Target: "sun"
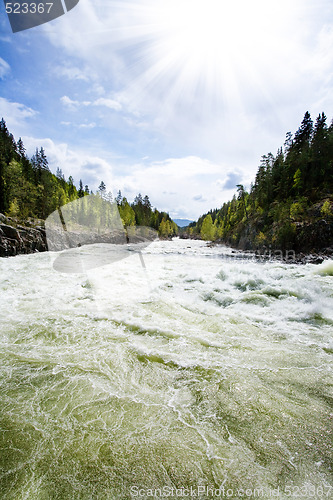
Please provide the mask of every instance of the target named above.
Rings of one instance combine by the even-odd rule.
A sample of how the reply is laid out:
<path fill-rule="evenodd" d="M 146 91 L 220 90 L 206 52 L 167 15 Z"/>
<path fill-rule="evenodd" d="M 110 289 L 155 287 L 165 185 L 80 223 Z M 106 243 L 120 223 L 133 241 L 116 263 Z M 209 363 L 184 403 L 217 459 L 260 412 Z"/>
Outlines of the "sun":
<path fill-rule="evenodd" d="M 133 55 L 133 84 L 135 94 L 157 96 L 161 102 L 161 106 L 187 111 L 191 103 L 200 101 L 202 109 L 211 113 L 221 105 L 221 109 L 231 108 L 241 110 L 243 106 L 243 101 L 252 89 L 254 93 L 263 92 L 263 99 L 271 99 L 265 88 L 267 62 L 275 59 L 277 53 L 283 53 L 284 31 L 290 32 L 290 26 L 286 25 L 294 20 L 297 0 L 291 6 L 288 0 L 191 0 L 144 0 L 139 4 L 124 0 L 123 9 L 127 16 L 127 28 L 123 38 L 126 50 Z M 277 64 L 285 62 L 277 60 Z"/>
<path fill-rule="evenodd" d="M 196 65 L 198 70 L 202 69 L 212 58 L 222 54 L 226 52 L 226 46 L 233 36 L 233 28 L 235 13 L 235 9 L 218 0 L 185 0 L 178 2 L 170 1 L 167 6 L 160 7 L 158 15 L 159 19 L 161 46 L 172 54 L 175 59 L 191 60 Z"/>
<path fill-rule="evenodd" d="M 235 82 L 239 77 L 240 71 L 248 71 L 249 62 L 255 59 L 262 50 L 261 34 L 266 30 L 264 19 L 267 14 L 267 0 L 200 0 L 146 0 L 143 4 L 141 20 L 139 24 L 147 40 L 145 56 L 148 68 L 144 77 L 148 85 L 163 76 L 172 83 L 174 95 L 185 90 L 193 93 L 197 88 L 214 93 L 219 89 L 228 92 L 235 89 Z"/>

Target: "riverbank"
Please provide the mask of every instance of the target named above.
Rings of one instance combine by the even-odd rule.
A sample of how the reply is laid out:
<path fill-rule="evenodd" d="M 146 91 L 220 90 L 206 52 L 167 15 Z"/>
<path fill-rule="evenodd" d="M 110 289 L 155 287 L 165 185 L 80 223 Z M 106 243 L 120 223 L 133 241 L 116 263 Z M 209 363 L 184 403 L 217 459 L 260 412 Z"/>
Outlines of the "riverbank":
<path fill-rule="evenodd" d="M 98 230 L 88 230 L 85 228 L 68 231 L 64 233 L 61 228 L 49 226 L 46 239 L 46 231 L 43 220 L 33 220 L 22 222 L 10 217 L 0 214 L 0 257 L 8 257 L 23 254 L 28 254 L 50 250 L 53 251 L 59 251 L 69 248 L 74 248 L 89 244 L 100 243 L 106 243 L 120 245 L 125 242 L 133 244 L 146 243 L 148 244 L 156 238 L 157 232 L 151 228 L 139 226 L 130 226 L 126 230 L 118 228 L 108 232 L 100 234 Z M 165 237 L 161 239 L 169 239 Z"/>
<path fill-rule="evenodd" d="M 19 223 L 16 219 L 0 214 L 0 257 L 8 257 L 23 254 L 28 254 L 40 252 L 44 252 L 48 250 L 44 225 L 44 221 L 40 220 L 32 220 Z M 324 248 L 319 251 L 297 252 L 292 249 L 283 251 L 264 246 L 251 249 L 236 247 L 227 242 L 221 240 L 217 240 L 213 242 L 207 242 L 208 246 L 212 247 L 221 245 L 229 247 L 231 250 L 232 257 L 237 258 L 253 259 L 258 261 L 279 260 L 286 263 L 307 264 L 321 264 L 324 260 L 333 259 L 333 246 Z M 191 237 L 186 232 L 180 235 L 181 239 L 201 239 Z"/>
<path fill-rule="evenodd" d="M 300 252 L 296 252 L 293 250 L 288 250 L 284 251 L 280 250 L 274 250 L 267 248 L 256 249 L 255 251 L 249 250 L 232 249 L 232 254 L 239 258 L 248 258 L 260 261 L 270 261 L 268 260 L 280 261 L 289 264 L 320 264 L 327 260 L 333 259 L 333 247 L 323 249 L 321 252 L 311 252 L 307 254 Z M 216 246 L 221 245 L 226 246 L 225 243 L 211 242 L 208 246 Z"/>
<path fill-rule="evenodd" d="M 209 247 L 222 246 L 230 248 L 231 252 L 235 259 L 240 258 L 251 259 L 259 261 L 278 260 L 285 263 L 298 264 L 320 264 L 326 260 L 333 259 L 333 246 L 323 248 L 320 251 L 298 252 L 293 249 L 286 250 L 274 249 L 264 246 L 251 249 L 234 246 L 228 242 L 221 240 L 210 241 L 206 243 Z M 201 240 L 201 238 L 188 235 L 188 233 L 184 233 L 180 235 L 180 239 Z"/>

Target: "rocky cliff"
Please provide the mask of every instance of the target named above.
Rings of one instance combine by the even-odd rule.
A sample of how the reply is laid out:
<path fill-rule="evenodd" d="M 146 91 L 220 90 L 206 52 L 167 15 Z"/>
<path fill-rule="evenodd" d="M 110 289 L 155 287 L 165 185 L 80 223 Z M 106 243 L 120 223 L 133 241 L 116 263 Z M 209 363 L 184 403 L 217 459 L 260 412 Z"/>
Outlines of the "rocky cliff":
<path fill-rule="evenodd" d="M 42 252 L 47 250 L 46 237 L 44 228 L 40 226 L 20 225 L 13 219 L 0 214 L 0 257 L 14 256 L 20 254 L 28 254 L 38 252 Z"/>

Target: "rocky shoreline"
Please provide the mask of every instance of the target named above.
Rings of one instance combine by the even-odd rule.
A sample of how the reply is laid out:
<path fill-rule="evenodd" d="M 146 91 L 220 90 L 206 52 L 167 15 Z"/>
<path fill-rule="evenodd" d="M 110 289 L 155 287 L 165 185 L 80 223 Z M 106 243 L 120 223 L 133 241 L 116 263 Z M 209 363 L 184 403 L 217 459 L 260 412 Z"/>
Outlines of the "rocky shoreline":
<path fill-rule="evenodd" d="M 324 248 L 320 251 L 312 251 L 308 253 L 296 252 L 293 250 L 287 250 L 283 252 L 282 250 L 273 250 L 269 248 L 258 248 L 255 250 L 244 250 L 236 248 L 230 246 L 232 255 L 236 258 L 245 258 L 252 259 L 263 262 L 268 261 L 280 261 L 289 264 L 320 264 L 327 260 L 333 259 L 333 247 Z M 229 246 L 222 242 L 217 241 L 215 242 L 209 242 L 208 245 L 212 247 L 220 245 Z"/>
<path fill-rule="evenodd" d="M 23 225 L 20 224 L 15 220 L 0 213 L 0 257 L 6 257 L 15 256 L 21 254 L 28 254 L 47 251 L 46 235 L 45 230 L 41 225 L 33 225 L 33 223 L 28 222 Z"/>
<path fill-rule="evenodd" d="M 272 260 L 292 264 L 320 264 L 326 260 L 333 259 L 333 246 L 323 248 L 320 250 L 312 250 L 308 252 L 299 252 L 292 250 L 287 250 L 285 251 L 273 249 L 264 246 L 253 249 L 249 249 L 238 246 L 239 247 L 235 247 L 226 242 L 221 240 L 217 240 L 212 242 L 207 242 L 208 247 L 212 247 L 221 245 L 229 247 L 233 258 L 237 259 L 253 259 L 262 262 Z M 180 235 L 180 239 L 202 239 L 200 238 L 195 238 L 185 233 Z"/>
<path fill-rule="evenodd" d="M 65 249 L 74 248 L 97 243 L 104 243 L 120 245 L 125 243 L 138 244 L 146 243 L 152 241 L 156 238 L 157 232 L 147 227 L 135 226 L 127 228 L 127 232 L 119 229 L 103 234 L 93 230 L 87 231 L 87 227 L 66 232 L 56 225 L 48 227 L 47 239 L 43 221 L 27 221 L 21 224 L 16 220 L 0 213 L 0 257 L 8 257 L 23 254 L 29 254 L 38 252 L 53 251 L 60 251 Z"/>

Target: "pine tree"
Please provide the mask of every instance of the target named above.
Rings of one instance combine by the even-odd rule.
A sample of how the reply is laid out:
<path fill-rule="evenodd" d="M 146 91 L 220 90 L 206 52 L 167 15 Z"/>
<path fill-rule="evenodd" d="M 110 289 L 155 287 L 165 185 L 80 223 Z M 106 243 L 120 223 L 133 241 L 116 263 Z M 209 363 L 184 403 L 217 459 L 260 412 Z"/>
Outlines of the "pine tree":
<path fill-rule="evenodd" d="M 98 188 L 98 191 L 102 199 L 103 197 L 104 199 L 106 192 L 106 186 L 104 182 L 102 180 Z"/>
<path fill-rule="evenodd" d="M 116 198 L 116 202 L 118 206 L 120 206 L 122 202 L 122 197 L 121 190 L 119 190 L 117 195 Z"/>
<path fill-rule="evenodd" d="M 106 201 L 110 202 L 108 203 L 113 203 L 113 196 L 111 191 L 109 191 L 106 195 L 105 197 Z"/>
<path fill-rule="evenodd" d="M 84 195 L 83 184 L 81 178 L 79 182 L 79 187 L 78 194 L 79 198 L 82 198 Z"/>
<path fill-rule="evenodd" d="M 245 195 L 246 193 L 242 184 L 237 184 L 237 189 L 239 197 L 239 201 L 240 199 L 242 202 L 243 207 L 245 216 L 248 221 L 248 216 L 246 206 Z"/>
<path fill-rule="evenodd" d="M 134 204 L 137 205 L 143 205 L 143 201 L 141 193 L 140 193 L 135 197 L 134 202 Z"/>
<path fill-rule="evenodd" d="M 41 147 L 40 150 L 39 154 L 40 168 L 43 170 L 49 171 L 48 161 L 46 156 L 45 151 L 43 147 Z"/>
<path fill-rule="evenodd" d="M 67 183 L 68 195 L 70 201 L 73 201 L 76 197 L 76 189 L 74 185 L 74 180 L 72 176 L 69 176 Z"/>
<path fill-rule="evenodd" d="M 308 188 L 310 189 L 325 182 L 326 177 L 328 173 L 328 166 L 330 162 L 329 152 L 328 129 L 326 122 L 326 115 L 322 112 L 317 118 L 311 143 L 311 170 L 308 177 Z"/>
<path fill-rule="evenodd" d="M 145 195 L 144 200 L 143 198 L 143 203 L 144 207 L 150 211 L 152 207 L 149 199 L 148 195 Z"/>

